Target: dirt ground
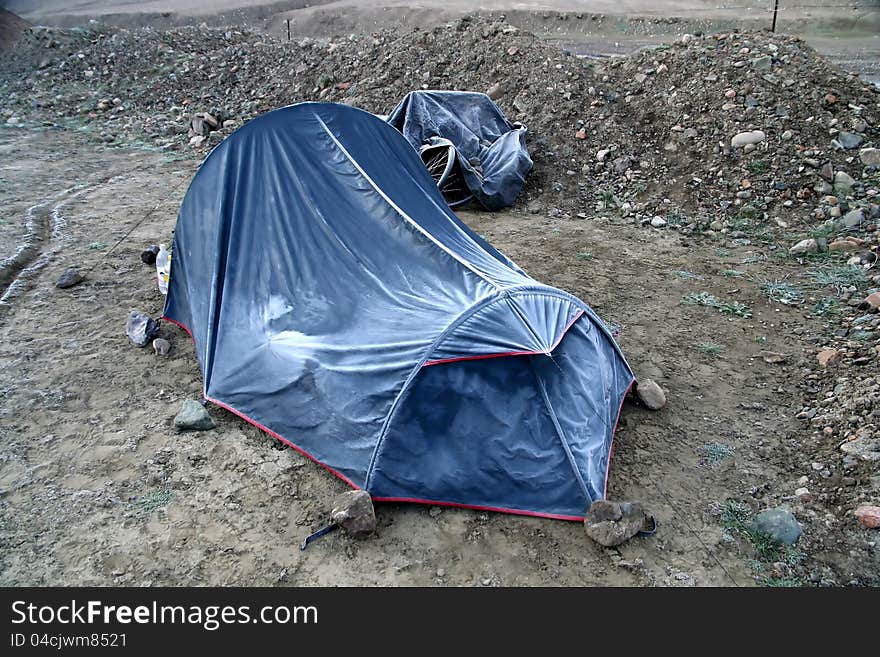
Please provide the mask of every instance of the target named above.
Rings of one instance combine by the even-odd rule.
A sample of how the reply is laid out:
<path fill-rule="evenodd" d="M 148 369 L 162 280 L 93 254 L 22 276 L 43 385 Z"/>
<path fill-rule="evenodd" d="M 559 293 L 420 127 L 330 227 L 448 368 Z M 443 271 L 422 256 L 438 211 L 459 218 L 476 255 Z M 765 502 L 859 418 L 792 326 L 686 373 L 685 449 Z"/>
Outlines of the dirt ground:
<path fill-rule="evenodd" d="M 537 279 L 580 296 L 620 332 L 618 340 L 637 376 L 656 379 L 668 392 L 669 405 L 656 414 L 628 401 L 623 410 L 612 457 L 609 498 L 641 501 L 659 521 L 658 533 L 609 550 L 595 545 L 577 523 L 417 505 L 380 505 L 378 536 L 361 542 L 336 532 L 300 552 L 301 539 L 324 523 L 330 501 L 345 488 L 339 480 L 224 409 L 207 406 L 218 427 L 203 433 L 177 434 L 172 422 L 183 400 L 201 398 L 201 378 L 190 338 L 166 322 L 161 332 L 173 345 L 168 359 L 131 345 L 124 334 L 126 318 L 133 308 L 157 318 L 163 305 L 151 268 L 140 263 L 139 252 L 151 243 L 169 242 L 180 202 L 199 163 L 198 151 L 140 146 L 134 133 L 109 145 L 84 124 L 50 128 L 27 122 L 0 124 L 0 259 L 28 245 L 11 281 L 0 279 L 0 585 L 397 585 L 514 586 L 529 585 L 708 586 L 880 584 L 880 556 L 874 532 L 856 526 L 843 488 L 863 484 L 870 467 L 842 472 L 836 443 L 819 452 L 798 414 L 818 387 L 814 354 L 838 328 L 809 310 L 824 293 L 808 285 L 809 269 L 777 247 L 733 233 L 710 238 L 640 225 L 575 193 L 563 202 L 549 191 L 565 173 L 533 142 L 536 165 L 520 201 L 506 212 L 461 211 L 460 216 Z M 295 34 L 345 34 L 353 25 L 369 32 L 371 20 L 404 26 L 442 21 L 465 10 L 464 3 L 444 3 L 447 17 L 429 1 L 413 8 L 404 2 L 380 20 L 380 9 L 359 0 L 297 10 L 301 3 L 223 0 L 217 11 L 245 11 L 278 38 L 289 11 Z M 508 18 L 581 55 L 626 54 L 697 25 L 607 21 L 599 26 L 526 12 Z M 813 31 L 809 41 L 835 61 L 880 81 L 880 39 L 849 23 L 846 32 Z M 764 552 L 737 529 L 736 518 L 773 506 L 790 507 L 805 530 L 796 549 Z M 168 13 L 195 5 L 187 0 L 158 0 L 137 6 L 143 12 L 113 19 L 127 25 L 184 19 Z M 74 6 L 78 19 L 130 3 L 42 3 L 43 16 L 67 24 L 62 11 Z M 770 302 L 763 283 L 802 283 L 808 297 L 796 307 Z M 703 292 L 750 307 L 752 316 L 729 315 L 682 299 Z M 78 266 L 87 280 L 68 290 L 55 289 L 54 281 L 69 266 Z M 32 0 L 13 0 L 6 5 L 34 21 Z M 807 504 L 794 496 L 804 476 L 817 498 Z M 877 19 L 873 3 L 855 2 L 851 12 Z M 671 210 L 684 200 L 670 184 Z"/>
<path fill-rule="evenodd" d="M 19 217 L 36 204 L 44 267 L 20 278 L 19 295 L 0 306 L 0 443 L 4 444 L 0 466 L 0 584 L 9 585 L 697 585 L 751 586 L 761 575 L 746 543 L 724 531 L 718 516 L 728 498 L 749 499 L 756 509 L 771 504 L 766 491 L 790 490 L 809 463 L 800 464 L 788 437 L 795 432 L 796 389 L 789 385 L 803 350 L 791 326 L 811 330 L 804 313 L 767 302 L 754 282 L 720 275 L 729 268 L 776 278 L 786 274 L 787 261 L 751 263 L 747 246 L 696 244 L 673 232 L 636 231 L 616 217 L 590 212 L 583 218 L 520 211 L 503 213 L 462 212 L 462 217 L 538 279 L 577 294 L 621 329 L 620 343 L 638 375 L 656 378 L 668 390 L 670 404 L 657 414 L 626 403 L 614 448 L 609 496 L 643 501 L 660 523 L 658 534 L 608 550 L 589 542 L 580 524 L 461 510 L 402 505 L 380 505 L 378 537 L 360 542 L 336 532 L 300 552 L 299 541 L 323 521 L 328 504 L 344 484 L 222 408 L 210 407 L 218 428 L 204 433 L 176 434 L 171 423 L 183 399 L 201 397 L 200 374 L 189 337 L 173 325 L 162 326 L 174 349 L 167 360 L 129 344 L 123 329 L 131 308 L 159 316 L 163 304 L 150 269 L 138 260 L 143 245 L 170 239 L 179 203 L 198 162 L 194 157 L 95 145 L 74 131 L 0 130 L 0 202 L 6 246 Z M 749 303 L 755 315 L 743 318 L 680 303 L 683 295 L 700 290 Z M 54 279 L 74 263 L 88 272 L 86 282 L 67 291 L 54 288 Z M 768 364 L 756 355 L 763 349 L 789 354 L 786 364 Z"/>

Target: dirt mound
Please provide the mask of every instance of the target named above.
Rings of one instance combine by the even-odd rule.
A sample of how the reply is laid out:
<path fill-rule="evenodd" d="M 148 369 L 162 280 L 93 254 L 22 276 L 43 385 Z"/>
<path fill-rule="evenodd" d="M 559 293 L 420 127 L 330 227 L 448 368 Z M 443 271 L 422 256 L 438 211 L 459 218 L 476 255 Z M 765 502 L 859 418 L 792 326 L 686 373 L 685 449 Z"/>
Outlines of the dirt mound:
<path fill-rule="evenodd" d="M 0 50 L 4 50 L 12 48 L 23 33 L 31 24 L 14 14 L 4 9 L 0 8 Z"/>

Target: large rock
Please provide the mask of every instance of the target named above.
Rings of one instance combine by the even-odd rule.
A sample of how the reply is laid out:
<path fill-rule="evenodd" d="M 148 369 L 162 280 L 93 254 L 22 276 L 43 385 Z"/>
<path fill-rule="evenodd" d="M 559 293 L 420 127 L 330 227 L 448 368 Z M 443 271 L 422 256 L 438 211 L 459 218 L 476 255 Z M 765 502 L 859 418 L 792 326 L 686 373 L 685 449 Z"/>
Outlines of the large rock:
<path fill-rule="evenodd" d="M 130 341 L 137 346 L 143 347 L 149 342 L 158 337 L 160 329 L 157 321 L 137 311 L 131 311 L 126 324 L 126 334 Z"/>
<path fill-rule="evenodd" d="M 880 167 L 880 149 L 876 148 L 863 148 L 859 153 L 861 161 L 864 166 L 871 166 Z"/>
<path fill-rule="evenodd" d="M 880 292 L 874 292 L 866 297 L 859 306 L 859 309 L 873 311 L 877 311 L 880 307 Z"/>
<path fill-rule="evenodd" d="M 585 531 L 589 537 L 598 543 L 606 547 L 612 547 L 621 544 L 641 531 L 650 531 L 652 523 L 639 502 L 617 502 L 605 500 L 598 500 L 593 502 L 584 520 Z"/>
<path fill-rule="evenodd" d="M 800 241 L 789 249 L 789 254 L 795 255 L 818 252 L 819 248 L 817 240 L 813 238 L 809 238 Z"/>
<path fill-rule="evenodd" d="M 752 532 L 768 537 L 776 542 L 791 545 L 796 544 L 802 533 L 802 529 L 796 518 L 790 511 L 780 508 L 772 508 L 761 512 L 754 517 L 750 527 Z"/>
<path fill-rule="evenodd" d="M 199 402 L 192 400 L 185 400 L 180 411 L 174 420 L 175 427 L 180 431 L 209 430 L 215 427 L 215 424 L 205 408 Z"/>
<path fill-rule="evenodd" d="M 362 490 L 352 490 L 340 495 L 335 499 L 331 515 L 331 521 L 339 525 L 354 537 L 359 538 L 366 537 L 376 529 L 376 520 L 374 508 L 370 494 Z"/>
<path fill-rule="evenodd" d="M 880 507 L 871 505 L 862 505 L 855 510 L 854 514 L 858 520 L 864 527 L 873 529 L 880 528 Z"/>
<path fill-rule="evenodd" d="M 763 131 L 757 130 L 750 131 L 739 133 L 731 139 L 731 148 L 742 148 L 747 145 L 760 143 L 766 139 L 766 135 Z"/>
<path fill-rule="evenodd" d="M 864 212 L 860 209 L 854 209 L 849 212 L 840 219 L 840 223 L 847 228 L 859 228 L 864 221 Z"/>
<path fill-rule="evenodd" d="M 60 289 L 66 289 L 75 286 L 84 280 L 84 277 L 77 268 L 73 267 L 66 269 L 56 281 L 55 286 Z"/>
<path fill-rule="evenodd" d="M 655 382 L 651 379 L 644 379 L 636 382 L 636 395 L 645 406 L 651 410 L 660 410 L 667 404 L 666 396 L 662 388 Z"/>
<path fill-rule="evenodd" d="M 837 171 L 834 176 L 833 191 L 839 195 L 848 195 L 852 190 L 853 185 L 855 184 L 855 180 L 848 174 L 842 171 Z"/>
<path fill-rule="evenodd" d="M 839 361 L 842 353 L 835 349 L 827 349 L 819 352 L 817 355 L 817 360 L 819 365 L 824 368 L 829 366 Z"/>
<path fill-rule="evenodd" d="M 864 137 L 856 133 L 844 132 L 840 132 L 836 137 L 836 141 L 843 149 L 855 149 L 862 145 L 864 141 Z"/>

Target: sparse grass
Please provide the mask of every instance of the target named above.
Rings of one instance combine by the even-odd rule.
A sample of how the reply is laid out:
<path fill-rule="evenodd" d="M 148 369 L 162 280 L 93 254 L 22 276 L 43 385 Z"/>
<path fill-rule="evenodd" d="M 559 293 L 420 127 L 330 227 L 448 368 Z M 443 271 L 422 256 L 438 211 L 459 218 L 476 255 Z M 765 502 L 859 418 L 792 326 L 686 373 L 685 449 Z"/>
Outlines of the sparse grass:
<path fill-rule="evenodd" d="M 704 277 L 698 274 L 685 270 L 679 270 L 674 272 L 676 276 L 686 279 L 697 280 L 703 280 Z"/>
<path fill-rule="evenodd" d="M 843 266 L 833 266 L 817 268 L 810 271 L 810 275 L 815 283 L 821 286 L 827 286 L 832 287 L 839 293 L 848 287 L 853 286 L 858 289 L 867 285 L 868 279 L 864 269 L 857 266 L 845 265 Z"/>
<path fill-rule="evenodd" d="M 725 459 L 733 456 L 735 452 L 735 448 L 727 444 L 713 442 L 702 445 L 699 449 L 701 455 L 701 465 L 708 466 L 712 466 L 716 465 Z"/>
<path fill-rule="evenodd" d="M 621 206 L 621 202 L 614 194 L 614 193 L 608 190 L 599 190 L 599 196 L 603 210 L 608 209 L 619 209 Z"/>
<path fill-rule="evenodd" d="M 154 490 L 140 497 L 134 504 L 137 508 L 145 512 L 149 513 L 165 506 L 173 499 L 173 492 L 165 490 Z"/>
<path fill-rule="evenodd" d="M 99 241 L 95 241 L 88 244 L 88 248 L 94 250 L 98 250 L 103 249 L 107 247 L 107 244 Z"/>
<path fill-rule="evenodd" d="M 775 577 L 766 577 L 761 580 L 764 585 L 768 587 L 797 588 L 804 586 L 803 581 L 795 577 L 783 577 L 779 578 Z"/>
<path fill-rule="evenodd" d="M 745 272 L 733 269 L 729 269 L 721 272 L 722 276 L 729 278 L 739 277 L 743 277 L 745 274 Z"/>
<path fill-rule="evenodd" d="M 752 513 L 751 508 L 741 502 L 734 500 L 727 500 L 721 509 L 720 514 L 720 523 L 724 529 L 732 535 L 738 535 L 748 540 L 753 546 L 755 550 L 755 558 L 750 561 L 751 567 L 759 577 L 759 581 L 766 586 L 800 586 L 801 582 L 796 576 L 774 577 L 762 575 L 766 565 L 781 562 L 790 567 L 799 564 L 805 557 L 804 553 L 794 546 L 780 543 L 761 533 L 755 532 L 751 529 Z"/>
<path fill-rule="evenodd" d="M 841 311 L 840 305 L 837 299 L 833 297 L 827 297 L 817 301 L 814 305 L 812 311 L 814 315 L 821 316 L 835 315 L 840 313 Z"/>
<path fill-rule="evenodd" d="M 820 224 L 822 225 L 816 226 L 809 231 L 809 237 L 817 239 L 830 239 L 836 232 L 836 227 L 832 224 Z"/>
<path fill-rule="evenodd" d="M 722 346 L 715 343 L 709 342 L 704 342 L 699 345 L 699 349 L 704 353 L 710 355 L 716 355 L 720 354 L 723 350 Z"/>
<path fill-rule="evenodd" d="M 760 343 L 762 344 L 767 342 L 767 337 L 765 336 L 757 336 L 753 339 L 756 343 Z"/>
<path fill-rule="evenodd" d="M 746 163 L 746 169 L 752 174 L 757 174 L 766 173 L 770 169 L 769 163 L 765 160 L 754 160 Z"/>
<path fill-rule="evenodd" d="M 732 302 L 723 301 L 712 295 L 706 292 L 691 293 L 682 297 L 682 303 L 690 305 L 700 305 L 718 309 L 720 312 L 734 315 L 745 318 L 751 317 L 752 313 L 750 308 L 745 304 L 736 301 Z"/>
<path fill-rule="evenodd" d="M 798 305 L 804 301 L 804 293 L 791 284 L 778 280 L 773 281 L 764 281 L 760 286 L 762 291 L 771 302 L 777 302 L 786 305 Z"/>
<path fill-rule="evenodd" d="M 761 262 L 767 259 L 766 254 L 758 253 L 746 256 L 740 260 L 740 264 L 749 264 L 754 263 Z"/>
<path fill-rule="evenodd" d="M 668 226 L 672 226 L 680 228 L 686 226 L 689 222 L 687 217 L 679 212 L 674 211 L 666 214 L 666 219 Z"/>
<path fill-rule="evenodd" d="M 580 260 L 588 261 L 593 259 L 593 256 L 591 252 L 580 252 L 576 254 L 576 257 Z"/>
<path fill-rule="evenodd" d="M 716 248 L 714 252 L 714 254 L 718 257 L 729 257 L 733 254 L 729 250 L 721 248 Z"/>

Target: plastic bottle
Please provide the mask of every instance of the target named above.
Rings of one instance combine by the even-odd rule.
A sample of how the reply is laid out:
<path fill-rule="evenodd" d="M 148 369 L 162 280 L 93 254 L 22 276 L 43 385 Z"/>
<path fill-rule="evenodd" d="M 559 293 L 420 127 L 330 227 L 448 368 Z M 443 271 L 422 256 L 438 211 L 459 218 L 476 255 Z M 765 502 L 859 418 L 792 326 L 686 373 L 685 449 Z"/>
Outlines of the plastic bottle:
<path fill-rule="evenodd" d="M 161 244 L 159 252 L 156 258 L 156 267 L 159 290 L 163 295 L 167 295 L 171 264 L 171 256 L 165 244 Z"/>

